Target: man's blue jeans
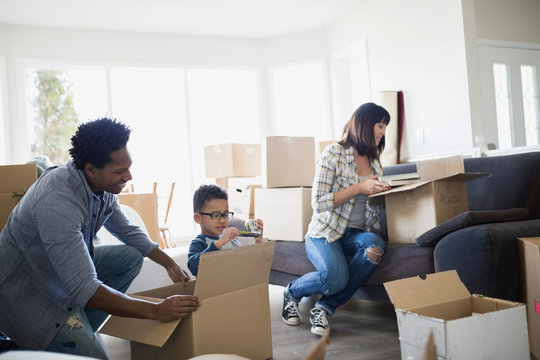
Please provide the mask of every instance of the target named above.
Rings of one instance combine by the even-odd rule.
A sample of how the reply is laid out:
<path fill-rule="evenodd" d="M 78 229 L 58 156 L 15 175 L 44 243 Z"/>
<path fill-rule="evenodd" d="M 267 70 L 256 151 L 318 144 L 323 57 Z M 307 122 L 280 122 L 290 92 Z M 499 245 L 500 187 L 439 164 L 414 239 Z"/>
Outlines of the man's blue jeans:
<path fill-rule="evenodd" d="M 108 359 L 105 351 L 94 333 L 106 319 L 108 314 L 89 308 L 83 309 L 79 308 L 73 310 L 72 314 L 61 328 L 49 346 L 48 351 L 86 356 L 101 359 Z M 125 245 L 109 245 L 105 246 L 96 246 L 95 251 L 94 261 L 98 278 L 106 285 L 112 288 L 124 293 L 141 270 L 143 262 L 143 257 L 139 250 L 131 246 Z"/>
<path fill-rule="evenodd" d="M 369 259 L 366 253 L 367 249 L 373 247 L 379 249 L 380 254 L 384 252 L 386 244 L 381 237 L 373 233 L 351 228 L 347 228 L 343 236 L 334 242 L 327 242 L 325 238 L 315 238 L 307 237 L 305 243 L 306 252 L 317 271 L 306 274 L 290 283 L 287 288 L 288 295 L 298 302 L 305 296 L 323 294 L 314 306 L 325 310 L 329 316 L 332 316 L 337 307 L 345 303 L 352 297 L 356 290 L 366 282 L 378 264 Z"/>

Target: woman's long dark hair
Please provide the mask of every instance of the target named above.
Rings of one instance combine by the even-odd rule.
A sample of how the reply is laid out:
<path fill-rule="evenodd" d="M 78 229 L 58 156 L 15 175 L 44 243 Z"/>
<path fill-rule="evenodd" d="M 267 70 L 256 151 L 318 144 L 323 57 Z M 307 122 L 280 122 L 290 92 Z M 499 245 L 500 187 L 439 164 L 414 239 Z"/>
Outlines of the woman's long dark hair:
<path fill-rule="evenodd" d="M 371 162 L 374 158 L 378 160 L 385 146 L 385 137 L 382 138 L 377 146 L 373 131 L 375 124 L 382 122 L 387 126 L 390 121 L 390 115 L 386 109 L 372 102 L 368 102 L 360 106 L 352 115 L 350 119 L 344 126 L 342 138 L 338 143 L 346 148 L 353 146 L 360 156 L 367 155 Z"/>

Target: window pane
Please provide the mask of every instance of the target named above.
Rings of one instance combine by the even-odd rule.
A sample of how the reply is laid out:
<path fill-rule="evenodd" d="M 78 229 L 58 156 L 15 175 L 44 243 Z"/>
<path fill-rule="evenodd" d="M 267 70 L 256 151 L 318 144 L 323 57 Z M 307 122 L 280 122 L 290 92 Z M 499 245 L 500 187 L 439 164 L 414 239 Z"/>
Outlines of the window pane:
<path fill-rule="evenodd" d="M 508 77 L 508 69 L 506 64 L 493 64 L 493 68 L 495 91 L 497 122 L 498 135 L 499 149 L 505 149 L 512 148 L 513 144 L 513 133 L 511 119 L 511 110 L 510 91 Z"/>
<path fill-rule="evenodd" d="M 192 186 L 190 173 L 189 142 L 187 134 L 184 75 L 183 70 L 173 69 L 131 68 L 111 68 L 111 86 L 113 113 L 118 120 L 130 125 L 132 132 L 128 146 L 130 150 L 133 162 L 132 169 L 133 183 L 135 192 L 153 192 L 152 185 L 154 181 L 158 182 L 157 190 L 159 203 L 158 214 L 163 224 L 167 199 L 172 181 L 176 182 L 172 204 L 168 220 L 168 225 L 174 237 L 193 235 L 194 228 L 190 203 Z"/>
<path fill-rule="evenodd" d="M 325 72 L 322 61 L 312 63 L 280 68 L 273 71 L 273 91 L 275 102 L 275 134 L 287 136 L 313 136 L 319 139 L 328 139 L 329 133 L 328 98 L 326 92 Z"/>
<path fill-rule="evenodd" d="M 187 71 L 188 83 L 189 119 L 190 124 L 193 154 L 193 166 L 195 186 L 205 181 L 204 146 L 209 145 L 228 143 L 260 143 L 260 134 L 257 79 L 256 70 L 232 69 L 197 69 Z"/>
<path fill-rule="evenodd" d="M 526 139 L 526 145 L 535 145 L 539 144 L 540 129 L 539 128 L 539 104 L 538 97 L 537 78 L 536 67 L 523 65 L 521 68 L 521 76 L 523 100 L 524 115 Z"/>

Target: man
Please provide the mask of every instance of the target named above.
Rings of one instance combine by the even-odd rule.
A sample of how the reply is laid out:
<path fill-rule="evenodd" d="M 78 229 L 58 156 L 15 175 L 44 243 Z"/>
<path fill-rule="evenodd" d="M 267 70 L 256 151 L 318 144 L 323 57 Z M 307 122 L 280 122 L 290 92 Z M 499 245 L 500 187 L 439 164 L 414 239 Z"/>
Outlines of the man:
<path fill-rule="evenodd" d="M 132 224 L 121 210 L 116 197 L 131 179 L 130 167 L 132 162 L 126 146 L 131 130 L 125 125 L 109 117 L 81 124 L 71 140 L 70 160 L 64 165 L 47 169 L 26 193 L 12 212 L 0 237 L 0 329 L 25 350 L 45 350 L 108 359 L 106 354 L 94 333 L 109 314 L 131 317 L 169 321 L 189 316 L 200 304 L 195 296 L 172 296 L 156 304 L 127 296 L 125 292 L 142 267 L 143 255 L 148 257 L 165 268 L 172 281 L 187 284 L 189 275 L 138 227 Z M 125 244 L 93 247 L 94 235 L 103 226 Z"/>

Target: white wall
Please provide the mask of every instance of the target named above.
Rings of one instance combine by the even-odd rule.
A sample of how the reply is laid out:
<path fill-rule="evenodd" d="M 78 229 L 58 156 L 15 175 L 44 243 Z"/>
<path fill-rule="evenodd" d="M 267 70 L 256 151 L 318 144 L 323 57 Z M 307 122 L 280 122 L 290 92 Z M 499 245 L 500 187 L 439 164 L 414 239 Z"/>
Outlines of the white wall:
<path fill-rule="evenodd" d="M 2 25 L 0 40 L 0 55 L 6 54 L 8 104 L 8 111 L 11 127 L 6 146 L 11 150 L 11 156 L 7 158 L 12 162 L 25 162 L 28 158 L 28 145 L 25 134 L 27 130 L 24 117 L 24 75 L 22 67 L 25 62 L 79 62 L 83 64 L 108 64 L 164 66 L 197 66 L 222 67 L 235 66 L 260 67 L 263 62 L 263 43 L 255 40 L 155 34 L 128 32 L 81 30 L 72 30 L 38 27 Z"/>
<path fill-rule="evenodd" d="M 472 148 L 472 141 L 465 50 L 461 4 L 460 0 L 440 0 L 436 1 L 418 0 L 365 0 L 363 10 L 344 19 L 330 29 L 330 52 L 336 52 L 365 37 L 367 42 L 371 87 L 374 100 L 380 91 L 389 90 L 400 90 L 404 93 L 405 121 L 402 149 L 402 159 L 416 157 L 423 154 L 452 152 Z M 423 133 L 424 142 L 415 135 Z"/>
<path fill-rule="evenodd" d="M 477 38 L 486 39 L 531 43 L 540 43 L 540 1 L 536 0 L 474 0 L 474 4 L 476 11 Z"/>

